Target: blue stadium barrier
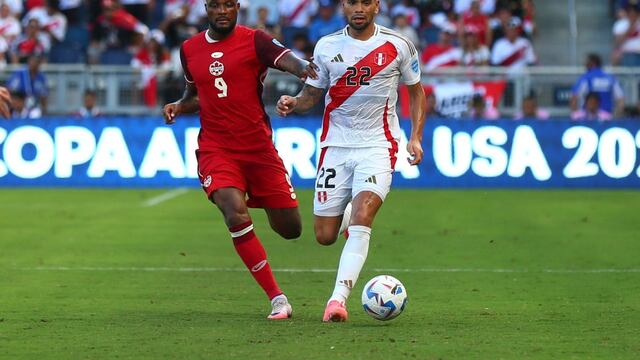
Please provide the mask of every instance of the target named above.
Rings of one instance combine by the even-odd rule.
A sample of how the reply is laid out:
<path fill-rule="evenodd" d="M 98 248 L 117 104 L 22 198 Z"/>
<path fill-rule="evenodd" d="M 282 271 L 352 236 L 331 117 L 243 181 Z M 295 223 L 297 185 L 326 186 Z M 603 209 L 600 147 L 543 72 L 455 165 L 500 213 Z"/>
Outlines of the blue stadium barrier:
<path fill-rule="evenodd" d="M 424 136 L 425 160 L 419 167 L 407 165 L 405 145 L 410 128 L 410 121 L 402 121 L 403 137 L 393 187 L 417 188 L 640 188 L 640 120 L 628 120 L 603 123 L 574 122 L 567 120 L 521 122 L 509 120 L 489 121 L 449 120 L 429 119 Z M 198 118 L 182 118 L 172 127 L 165 126 L 159 117 L 136 118 L 114 117 L 85 120 L 69 118 L 50 118 L 35 120 L 11 120 L 0 122 L 0 187 L 151 187 L 198 186 L 194 151 L 197 146 Z M 273 119 L 274 141 L 290 173 L 294 185 L 301 188 L 313 188 L 321 118 L 295 118 Z"/>

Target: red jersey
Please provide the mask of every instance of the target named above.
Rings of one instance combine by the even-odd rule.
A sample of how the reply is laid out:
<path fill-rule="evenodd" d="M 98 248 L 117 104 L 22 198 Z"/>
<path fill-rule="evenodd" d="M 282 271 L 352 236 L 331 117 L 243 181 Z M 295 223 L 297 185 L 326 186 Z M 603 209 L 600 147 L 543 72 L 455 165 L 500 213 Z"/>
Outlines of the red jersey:
<path fill-rule="evenodd" d="M 482 14 L 478 15 L 474 15 L 470 12 L 463 15 L 463 22 L 464 28 L 469 28 L 477 34 L 479 42 L 483 45 L 487 45 L 486 41 L 486 37 L 489 30 L 488 23 L 488 17 Z"/>
<path fill-rule="evenodd" d="M 181 58 L 186 80 L 196 86 L 199 98 L 201 129 L 198 142 L 200 150 L 223 149 L 238 152 L 250 152 L 263 149 L 267 146 L 273 147 L 271 126 L 262 101 L 263 82 L 266 76 L 268 67 L 278 68 L 278 60 L 286 53 L 290 51 L 264 32 L 237 25 L 228 37 L 220 41 L 213 40 L 206 31 L 199 33 L 184 42 L 181 49 Z"/>

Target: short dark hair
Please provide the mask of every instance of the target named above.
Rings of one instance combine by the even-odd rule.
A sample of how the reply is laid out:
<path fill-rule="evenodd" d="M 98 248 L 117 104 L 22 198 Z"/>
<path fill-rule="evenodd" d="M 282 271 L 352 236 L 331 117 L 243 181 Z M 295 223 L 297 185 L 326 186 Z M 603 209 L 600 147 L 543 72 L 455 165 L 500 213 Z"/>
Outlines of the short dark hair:
<path fill-rule="evenodd" d="M 486 105 L 486 103 L 483 96 L 480 94 L 474 94 L 471 102 L 473 107 L 474 106 Z"/>
<path fill-rule="evenodd" d="M 12 97 L 19 99 L 25 100 L 27 97 L 27 96 L 26 92 L 22 91 L 16 91 L 12 93 Z"/>
<path fill-rule="evenodd" d="M 597 67 L 601 67 L 602 66 L 602 62 L 601 58 L 598 54 L 594 53 L 589 53 L 587 56 L 587 62 L 590 64 L 592 64 Z"/>
<path fill-rule="evenodd" d="M 589 100 L 590 99 L 596 99 L 599 103 L 600 101 L 600 95 L 596 92 L 590 92 L 586 95 L 585 100 L 585 102 Z"/>

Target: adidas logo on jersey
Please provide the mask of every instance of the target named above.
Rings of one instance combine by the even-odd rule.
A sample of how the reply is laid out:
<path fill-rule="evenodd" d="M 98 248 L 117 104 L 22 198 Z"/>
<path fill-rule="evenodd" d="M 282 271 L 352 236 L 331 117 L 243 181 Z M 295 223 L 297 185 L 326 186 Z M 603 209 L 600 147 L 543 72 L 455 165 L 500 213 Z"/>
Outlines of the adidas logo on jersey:
<path fill-rule="evenodd" d="M 365 180 L 366 183 L 370 183 L 377 184 L 376 176 L 374 176 L 376 175 L 372 176 Z"/>
<path fill-rule="evenodd" d="M 341 54 L 339 54 L 335 56 L 331 61 L 332 62 L 344 62 L 343 58 Z"/>

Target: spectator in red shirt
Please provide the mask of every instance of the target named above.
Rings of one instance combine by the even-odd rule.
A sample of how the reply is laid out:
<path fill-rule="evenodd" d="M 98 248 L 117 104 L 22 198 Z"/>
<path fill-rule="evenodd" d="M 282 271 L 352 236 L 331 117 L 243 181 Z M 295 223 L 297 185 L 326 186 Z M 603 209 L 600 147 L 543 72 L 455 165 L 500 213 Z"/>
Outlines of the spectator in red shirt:
<path fill-rule="evenodd" d="M 146 107 L 154 107 L 157 105 L 158 75 L 158 70 L 162 72 L 168 72 L 170 65 L 170 56 L 169 52 L 164 46 L 165 35 L 160 30 L 154 29 L 150 33 L 143 47 L 137 52 L 132 60 L 131 65 L 140 71 L 142 76 L 142 80 L 141 85 L 143 89 L 143 96 Z"/>
<path fill-rule="evenodd" d="M 471 4 L 470 10 L 468 12 L 464 13 L 460 20 L 459 29 L 474 28 L 478 35 L 478 39 L 482 45 L 486 45 L 491 44 L 492 34 L 489 28 L 489 18 L 481 12 L 480 3 L 476 0 L 474 0 Z M 463 35 L 461 32 L 461 42 Z"/>
<path fill-rule="evenodd" d="M 45 47 L 46 42 L 43 38 L 45 35 L 41 33 L 38 20 L 34 18 L 29 21 L 25 29 L 25 32 L 16 38 L 12 44 L 11 56 L 13 64 L 21 63 L 25 63 L 30 56 L 41 56 L 48 52 L 49 49 Z"/>

